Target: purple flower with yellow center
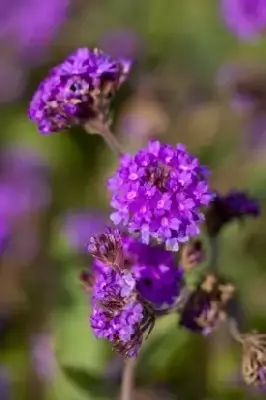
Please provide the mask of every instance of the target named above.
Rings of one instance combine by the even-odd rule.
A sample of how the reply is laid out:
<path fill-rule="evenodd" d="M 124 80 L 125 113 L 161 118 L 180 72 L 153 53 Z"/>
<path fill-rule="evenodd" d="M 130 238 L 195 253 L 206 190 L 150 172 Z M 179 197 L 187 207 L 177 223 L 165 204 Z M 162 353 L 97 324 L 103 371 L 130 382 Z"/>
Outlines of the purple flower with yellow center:
<path fill-rule="evenodd" d="M 258 202 L 254 199 L 250 197 L 246 192 L 242 191 L 230 191 L 226 196 L 217 195 L 210 205 L 206 213 L 206 225 L 209 236 L 214 236 L 218 234 L 224 225 L 233 220 L 238 219 L 242 219 L 247 216 L 251 216 L 256 217 L 260 214 L 260 208 Z"/>
<path fill-rule="evenodd" d="M 121 59 L 114 60 L 99 49 L 90 50 L 86 48 L 80 48 L 59 65 L 52 69 L 47 78 L 41 83 L 34 96 L 31 102 L 29 110 L 29 116 L 38 126 L 40 132 L 44 134 L 48 134 L 52 132 L 56 132 L 74 125 L 83 124 L 95 119 L 103 121 L 108 121 L 109 108 L 111 100 L 116 92 L 127 77 L 131 66 L 131 62 L 127 60 Z"/>
<path fill-rule="evenodd" d="M 221 0 L 221 10 L 223 18 L 229 29 L 233 32 L 239 37 L 243 39 L 250 39 L 259 35 L 265 31 L 266 25 L 266 5 L 264 0 Z"/>
<path fill-rule="evenodd" d="M 168 144 L 162 144 L 158 141 L 151 141 L 146 148 L 140 150 L 133 156 L 125 154 L 121 157 L 119 167 L 114 176 L 109 179 L 109 188 L 112 193 L 111 205 L 117 211 L 110 216 L 115 225 L 122 224 L 128 228 L 129 233 L 139 234 L 142 242 L 148 245 L 152 238 L 159 243 L 165 243 L 166 250 L 178 251 L 180 244 L 199 234 L 199 224 L 205 219 L 201 209 L 208 205 L 212 197 L 207 181 L 208 169 L 200 165 L 199 160 L 188 153 L 185 146 L 179 144 L 174 147 Z"/>
<path fill-rule="evenodd" d="M 115 270 L 110 266 L 105 266 L 106 269 L 98 271 L 93 288 L 92 303 L 92 312 L 90 318 L 90 323 L 94 333 L 97 338 L 104 338 L 110 341 L 115 349 L 126 357 L 135 357 L 138 353 L 146 332 L 152 329 L 154 322 L 154 312 L 150 305 L 143 300 L 136 290 L 136 282 L 134 277 L 130 272 Z"/>

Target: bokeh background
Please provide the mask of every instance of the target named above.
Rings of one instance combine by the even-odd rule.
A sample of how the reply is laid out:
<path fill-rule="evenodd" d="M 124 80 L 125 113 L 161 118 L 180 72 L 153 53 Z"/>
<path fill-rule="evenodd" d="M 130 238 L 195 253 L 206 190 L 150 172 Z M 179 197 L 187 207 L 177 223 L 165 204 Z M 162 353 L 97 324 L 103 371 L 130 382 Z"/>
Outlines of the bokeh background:
<path fill-rule="evenodd" d="M 219 268 L 236 282 L 244 311 L 246 327 L 266 332 L 266 255 L 265 204 L 266 186 L 265 135 L 263 123 L 254 119 L 254 113 L 235 105 L 231 89 L 231 65 L 262 64 L 266 59 L 266 40 L 261 38 L 248 43 L 241 42 L 227 31 L 220 14 L 218 0 L 111 0 L 0 0 L 0 218 L 1 222 L 0 303 L 0 400 L 79 400 L 116 399 L 120 376 L 121 360 L 115 357 L 107 343 L 94 339 L 89 327 L 89 302 L 79 281 L 79 273 L 91 263 L 85 247 L 88 236 L 102 228 L 108 214 L 108 198 L 104 181 L 114 170 L 116 161 L 99 136 L 85 134 L 82 128 L 42 137 L 27 116 L 28 104 L 35 89 L 48 70 L 76 48 L 98 46 L 111 54 L 132 57 L 135 61 L 131 76 L 115 99 L 113 129 L 126 150 L 132 152 L 145 144 L 150 137 L 173 143 L 184 142 L 212 171 L 212 186 L 223 193 L 232 188 L 245 189 L 260 201 L 263 213 L 259 219 L 232 224 L 223 231 L 220 240 Z M 241 350 L 224 332 L 208 341 L 178 328 L 175 315 L 161 319 L 143 349 L 137 369 L 136 399 L 181 400 L 204 400 L 265 398 L 263 394 L 248 388 L 242 383 L 240 372 Z"/>

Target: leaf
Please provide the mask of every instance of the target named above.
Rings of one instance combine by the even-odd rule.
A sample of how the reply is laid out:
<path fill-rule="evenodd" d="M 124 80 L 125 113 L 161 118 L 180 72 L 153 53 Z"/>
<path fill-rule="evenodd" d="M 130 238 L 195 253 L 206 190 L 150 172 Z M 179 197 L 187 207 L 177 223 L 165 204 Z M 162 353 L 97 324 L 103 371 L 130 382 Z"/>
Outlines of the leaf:
<path fill-rule="evenodd" d="M 114 388 L 112 387 L 98 375 L 94 374 L 90 371 L 77 367 L 67 366 L 63 366 L 62 371 L 66 377 L 69 381 L 71 383 L 75 385 L 80 389 L 92 395 L 94 399 L 99 398 L 106 397 L 110 400 L 115 394 Z"/>

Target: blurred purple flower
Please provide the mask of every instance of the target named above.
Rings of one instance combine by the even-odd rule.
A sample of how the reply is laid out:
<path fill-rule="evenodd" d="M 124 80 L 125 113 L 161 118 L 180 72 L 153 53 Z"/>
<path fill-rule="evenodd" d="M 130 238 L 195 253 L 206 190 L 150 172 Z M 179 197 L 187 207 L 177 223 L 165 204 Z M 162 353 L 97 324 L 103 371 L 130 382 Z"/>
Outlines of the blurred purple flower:
<path fill-rule="evenodd" d="M 29 118 L 37 124 L 39 131 L 43 134 L 47 134 L 65 129 L 74 125 L 87 123 L 93 119 L 104 121 L 108 120 L 110 103 L 115 93 L 126 79 L 131 67 L 131 61 L 121 58 L 117 59 L 113 59 L 107 54 L 97 48 L 90 50 L 86 48 L 79 48 L 60 64 L 52 69 L 47 77 L 39 86 L 31 101 L 29 109 Z"/>
<path fill-rule="evenodd" d="M 5 148 L 0 155 L 0 214 L 9 217 L 17 216 L 26 212 L 43 209 L 49 205 L 51 200 L 50 184 L 49 179 L 49 167 L 36 150 L 21 147 Z"/>
<path fill-rule="evenodd" d="M 142 45 L 139 38 L 135 32 L 127 30 L 120 29 L 120 30 L 111 31 L 106 34 L 101 41 L 101 46 L 103 49 L 105 51 L 115 58 L 121 56 L 126 58 L 133 59 L 137 56 L 141 49 Z"/>
<path fill-rule="evenodd" d="M 263 114 L 255 116 L 247 123 L 245 127 L 246 133 L 246 139 L 247 137 L 246 144 L 248 148 L 249 149 L 254 149 L 263 150 L 265 149 L 266 141 L 266 113 Z"/>
<path fill-rule="evenodd" d="M 257 200 L 250 197 L 247 193 L 243 191 L 232 190 L 225 195 L 217 195 L 213 201 L 210 204 L 206 212 L 206 227 L 209 235 L 212 237 L 216 236 L 225 225 L 229 222 L 236 220 L 241 220 L 248 216 L 258 217 L 260 213 L 260 206 Z"/>
<path fill-rule="evenodd" d="M 0 250 L 3 251 L 9 246 L 10 239 L 12 249 L 11 254 L 19 259 L 32 258 L 39 247 L 39 238 L 36 232 L 36 227 L 32 219 L 30 221 L 28 217 L 33 215 L 36 211 L 42 211 L 50 204 L 51 200 L 50 175 L 49 167 L 37 152 L 28 148 L 16 147 L 3 149 L 0 153 Z M 25 234 L 17 234 L 20 229 L 24 230 Z"/>
<path fill-rule="evenodd" d="M 247 40 L 257 36 L 264 32 L 266 28 L 266 5 L 264 0 L 221 0 L 221 12 L 225 22 L 230 30 L 234 32 L 237 36 L 243 39 Z"/>
<path fill-rule="evenodd" d="M 246 65 L 231 64 L 223 66 L 219 71 L 217 78 L 217 85 L 227 92 L 232 110 L 236 112 L 245 118 L 245 124 L 244 131 L 245 135 L 244 140 L 244 145 L 248 147 L 248 149 L 253 148 L 258 149 L 258 146 L 265 145 L 266 119 L 266 73 L 265 66 L 262 64 Z"/>
<path fill-rule="evenodd" d="M 31 341 L 31 353 L 32 361 L 34 368 L 36 372 L 40 378 L 46 381 L 50 381 L 53 377 L 56 367 L 57 363 L 54 352 L 53 347 L 53 340 L 52 336 L 48 333 L 39 333 L 32 336 Z"/>
<path fill-rule="evenodd" d="M 233 63 L 231 64 L 226 64 L 219 69 L 217 76 L 217 83 L 219 87 L 227 92 L 231 105 L 234 110 L 246 112 L 249 111 L 256 111 L 261 112 L 262 110 L 266 110 L 266 79 L 265 66 L 262 64 L 252 64 L 242 65 Z"/>
<path fill-rule="evenodd" d="M 11 400 L 11 384 L 9 375 L 7 371 L 4 367 L 0 365 L 0 399 L 3 400 Z"/>
<path fill-rule="evenodd" d="M 173 252 L 166 251 L 163 247 L 146 245 L 140 242 L 136 239 L 125 235 L 119 235 L 116 228 L 96 237 L 92 237 L 90 241 L 93 251 L 90 244 L 87 249 L 94 258 L 93 268 L 91 272 L 96 276 L 109 270 L 111 264 L 113 268 L 130 271 L 133 275 L 136 282 L 136 287 L 138 291 L 145 300 L 151 303 L 154 309 L 168 308 L 174 304 L 178 298 L 183 285 L 183 270 L 176 266 L 174 254 Z M 91 273 L 89 272 L 84 276 L 85 280 L 85 286 L 89 287 L 91 280 Z"/>
<path fill-rule="evenodd" d="M 30 63 L 37 60 L 44 55 L 47 49 L 57 32 L 60 26 L 68 16 L 69 0 L 49 0 L 45 1 L 33 0 L 15 0 L 11 2 L 7 0 L 2 0 L 0 7 L 0 39 L 14 46 L 25 61 Z"/>
<path fill-rule="evenodd" d="M 163 247 L 146 245 L 133 238 L 124 238 L 124 256 L 127 263 L 127 267 L 131 266 L 131 270 L 136 278 L 137 288 L 142 296 L 153 305 L 156 310 L 164 307 L 168 307 L 174 304 L 178 297 L 183 286 L 183 270 L 176 266 L 174 254 L 175 253 L 166 251 Z"/>
<path fill-rule="evenodd" d="M 0 66 L 0 103 L 8 103 L 13 101 L 19 97 L 23 92 L 26 86 L 27 80 L 27 73 L 26 69 L 18 59 L 13 55 L 5 54 L 3 50 L 1 53 Z"/>
<path fill-rule="evenodd" d="M 61 228 L 62 232 L 65 236 L 70 247 L 77 251 L 87 251 L 88 241 L 91 236 L 100 234 L 105 227 L 107 218 L 102 214 L 96 211 L 91 210 L 85 211 L 78 211 L 74 210 L 76 211 L 69 212 L 64 219 L 61 224 Z"/>

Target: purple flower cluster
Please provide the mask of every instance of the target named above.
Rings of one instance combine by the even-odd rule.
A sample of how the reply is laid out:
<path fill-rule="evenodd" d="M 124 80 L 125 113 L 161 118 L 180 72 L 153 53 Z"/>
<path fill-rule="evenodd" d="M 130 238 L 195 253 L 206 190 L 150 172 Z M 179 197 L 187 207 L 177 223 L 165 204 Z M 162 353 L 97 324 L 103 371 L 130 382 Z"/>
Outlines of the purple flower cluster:
<path fill-rule="evenodd" d="M 50 0 L 43 2 L 36 0 L 27 0 L 23 2 L 19 1 L 10 2 L 7 0 L 2 0 L 0 7 L 0 40 L 6 41 L 11 45 L 15 46 L 17 50 L 27 62 L 35 61 L 44 53 L 51 41 L 55 36 L 59 28 L 68 15 L 70 0 Z"/>
<path fill-rule="evenodd" d="M 230 212 L 231 216 L 238 217 L 250 215 L 251 216 L 258 216 L 260 212 L 260 208 L 258 202 L 254 199 L 249 197 L 246 192 L 231 191 L 228 195 L 223 198 L 222 200 L 228 209 L 228 212 Z"/>
<path fill-rule="evenodd" d="M 127 237 L 123 237 L 123 247 L 125 260 L 136 278 L 137 286 L 136 286 L 139 292 L 146 300 L 150 302 L 155 309 L 167 307 L 173 305 L 179 296 L 184 283 L 183 280 L 183 270 L 179 267 L 176 266 L 174 254 L 175 253 L 169 252 L 158 246 L 152 246 L 141 243 L 135 239 Z"/>
<path fill-rule="evenodd" d="M 221 0 L 221 11 L 224 19 L 229 29 L 233 31 L 238 37 L 245 39 L 250 39 L 257 36 L 265 31 L 266 27 L 266 5 L 264 0 Z"/>
<path fill-rule="evenodd" d="M 249 197 L 247 193 L 243 191 L 232 191 L 224 196 L 218 194 L 210 205 L 206 213 L 206 224 L 207 230 L 210 236 L 214 236 L 218 234 L 223 226 L 229 222 L 235 219 L 241 219 L 246 216 L 250 216 L 257 217 L 260 213 L 260 208 L 258 202 L 254 199 Z"/>
<path fill-rule="evenodd" d="M 92 313 L 90 319 L 91 326 L 97 338 L 104 338 L 110 341 L 117 350 L 128 357 L 136 357 L 143 339 L 143 335 L 146 329 L 145 316 L 147 312 L 144 303 L 139 297 L 135 289 L 136 285 L 136 281 L 131 273 L 126 271 L 114 271 L 111 266 L 104 269 L 98 272 L 93 289 L 92 304 Z"/>
<path fill-rule="evenodd" d="M 174 253 L 166 251 L 162 247 L 146 245 L 133 238 L 124 235 L 121 237 L 123 256 L 123 260 L 119 257 L 123 264 L 122 268 L 131 272 L 136 280 L 136 288 L 143 298 L 147 301 L 151 303 L 154 309 L 168 308 L 174 304 L 178 298 L 183 285 L 183 272 L 182 268 L 176 266 Z M 105 262 L 99 261 L 99 257 L 94 260 L 93 267 L 95 273 L 105 271 L 108 262 L 105 257 Z M 116 257 L 110 257 L 114 260 Z M 89 251 L 91 254 L 90 246 Z M 118 254 L 122 251 L 120 250 Z"/>
<path fill-rule="evenodd" d="M 199 224 L 205 219 L 201 209 L 208 205 L 212 198 L 207 182 L 208 170 L 200 164 L 198 159 L 190 155 L 184 146 L 179 144 L 175 147 L 168 144 L 162 144 L 158 141 L 153 141 L 148 144 L 147 148 L 142 149 L 133 156 L 126 154 L 121 157 L 120 165 L 115 175 L 109 179 L 109 189 L 113 193 L 111 204 L 117 211 L 111 215 L 111 219 L 116 225 L 120 223 L 127 227 L 130 233 L 139 233 L 142 242 L 148 244 L 152 238 L 161 243 L 165 243 L 166 249 L 174 251 L 179 250 L 179 243 L 186 242 L 190 238 L 199 234 Z"/>
<path fill-rule="evenodd" d="M 50 174 L 49 167 L 36 151 L 30 150 L 26 148 L 17 147 L 11 147 L 3 150 L 0 154 L 0 253 L 6 249 L 13 229 L 19 219 L 25 216 L 42 210 L 49 206 L 51 201 L 50 182 Z M 38 248 L 36 231 L 31 238 L 29 232 L 25 235 L 19 235 L 15 241 L 17 247 L 12 252 L 19 258 L 33 254 Z"/>
<path fill-rule="evenodd" d="M 73 125 L 82 124 L 92 119 L 107 119 L 111 99 L 128 75 L 131 65 L 130 61 L 122 59 L 118 60 L 114 60 L 100 50 L 96 49 L 90 50 L 86 48 L 80 48 L 68 57 L 64 62 L 53 68 L 47 78 L 41 83 L 34 96 L 31 102 L 29 110 L 29 116 L 38 126 L 40 132 L 44 134 L 60 131 Z"/>

